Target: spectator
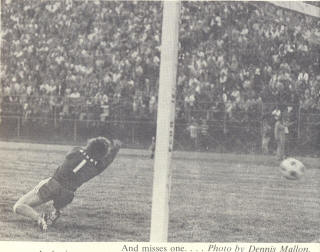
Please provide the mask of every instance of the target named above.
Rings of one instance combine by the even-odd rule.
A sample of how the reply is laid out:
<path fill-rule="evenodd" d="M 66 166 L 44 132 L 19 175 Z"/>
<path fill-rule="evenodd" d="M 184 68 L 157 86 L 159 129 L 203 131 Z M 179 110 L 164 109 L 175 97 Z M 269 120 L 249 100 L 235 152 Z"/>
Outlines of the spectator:
<path fill-rule="evenodd" d="M 285 126 L 283 122 L 282 117 L 280 110 L 276 110 L 275 112 L 274 110 L 274 116 L 276 121 L 274 129 L 274 136 L 276 141 L 277 147 L 277 152 L 276 154 L 277 160 L 281 161 L 282 160 L 285 158 L 285 139 L 286 131 L 288 130 L 286 126 Z"/>
<path fill-rule="evenodd" d="M 208 132 L 209 130 L 209 126 L 206 119 L 201 119 L 201 123 L 199 128 L 200 132 L 200 138 L 201 146 L 204 150 L 208 151 L 209 150 L 209 146 L 210 140 Z"/>
<path fill-rule="evenodd" d="M 189 132 L 191 142 L 193 149 L 198 150 L 199 146 L 199 126 L 195 119 L 193 117 L 190 124 L 187 128 L 187 129 Z"/>
<path fill-rule="evenodd" d="M 154 159 L 155 151 L 156 144 L 156 140 L 154 136 L 152 138 L 152 142 L 149 148 L 150 152 L 151 150 L 150 158 L 153 159 Z"/>
<path fill-rule="evenodd" d="M 269 121 L 267 117 L 265 117 L 262 122 L 262 153 L 265 154 L 269 154 L 269 145 L 271 137 L 271 127 Z"/>

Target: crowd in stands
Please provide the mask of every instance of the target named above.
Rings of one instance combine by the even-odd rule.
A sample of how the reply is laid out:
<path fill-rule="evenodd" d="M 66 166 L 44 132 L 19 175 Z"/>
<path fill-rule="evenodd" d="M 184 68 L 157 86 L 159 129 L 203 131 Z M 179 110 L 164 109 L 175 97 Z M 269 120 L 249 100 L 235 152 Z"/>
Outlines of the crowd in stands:
<path fill-rule="evenodd" d="M 24 118 L 39 117 L 49 117 L 96 120 L 122 119 L 153 119 L 156 111 L 161 42 L 162 8 L 161 2 L 113 1 L 46 1 L 28 0 L 22 1 L 6 0 L 2 2 L 2 38 L 1 109 L 2 115 L 20 115 Z M 177 118 L 188 121 L 192 118 L 203 116 L 203 111 L 225 111 L 229 119 L 235 119 L 244 113 L 248 115 L 260 110 L 263 104 L 300 106 L 306 112 L 319 113 L 320 109 L 320 19 L 282 9 L 265 2 L 183 2 L 181 11 L 178 76 L 177 81 Z M 208 120 L 212 119 L 212 113 L 205 113 Z"/>

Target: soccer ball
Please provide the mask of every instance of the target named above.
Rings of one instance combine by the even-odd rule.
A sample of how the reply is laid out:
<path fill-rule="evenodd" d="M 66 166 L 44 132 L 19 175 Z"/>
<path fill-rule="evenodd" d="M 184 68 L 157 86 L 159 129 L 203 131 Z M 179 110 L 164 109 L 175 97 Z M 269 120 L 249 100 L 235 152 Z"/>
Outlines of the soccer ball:
<path fill-rule="evenodd" d="M 296 159 L 292 158 L 288 158 L 284 160 L 283 160 L 280 165 L 280 171 L 284 177 L 291 180 L 295 180 L 299 179 L 303 176 L 305 171 L 305 167 L 303 163 L 300 161 Z"/>

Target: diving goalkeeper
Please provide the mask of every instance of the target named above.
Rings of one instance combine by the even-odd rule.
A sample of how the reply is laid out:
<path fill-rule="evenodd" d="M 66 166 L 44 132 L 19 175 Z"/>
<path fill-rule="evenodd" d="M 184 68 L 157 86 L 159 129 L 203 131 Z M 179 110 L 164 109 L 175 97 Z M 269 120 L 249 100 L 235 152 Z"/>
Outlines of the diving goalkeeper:
<path fill-rule="evenodd" d="M 48 227 L 54 223 L 59 218 L 61 210 L 73 200 L 75 191 L 83 184 L 101 173 L 112 163 L 118 152 L 121 146 L 121 142 L 118 140 L 111 141 L 103 137 L 98 137 L 89 140 L 87 146 L 83 147 L 75 147 L 67 154 L 62 164 L 57 168 L 52 177 L 43 180 L 32 190 L 20 198 L 14 205 L 13 210 L 16 213 L 30 218 L 35 221 L 42 231 L 46 231 Z M 52 200 L 53 202 L 54 211 L 50 213 L 45 213 L 41 214 L 35 211 L 34 207 L 41 205 Z"/>

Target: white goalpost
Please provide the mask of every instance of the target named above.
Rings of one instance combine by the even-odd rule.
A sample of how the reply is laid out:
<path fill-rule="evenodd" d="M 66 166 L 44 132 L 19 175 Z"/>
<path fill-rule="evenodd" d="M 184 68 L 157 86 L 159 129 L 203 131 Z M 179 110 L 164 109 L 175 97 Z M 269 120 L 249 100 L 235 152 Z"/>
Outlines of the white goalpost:
<path fill-rule="evenodd" d="M 171 167 L 170 167 L 173 144 L 174 129 L 176 90 L 176 82 L 178 58 L 178 38 L 179 30 L 180 8 L 180 1 L 163 1 L 163 13 L 162 30 L 161 53 L 160 74 L 159 87 L 157 123 L 156 143 L 154 167 L 152 205 L 150 239 L 151 242 L 167 242 L 169 215 L 169 201 L 171 182 Z"/>

